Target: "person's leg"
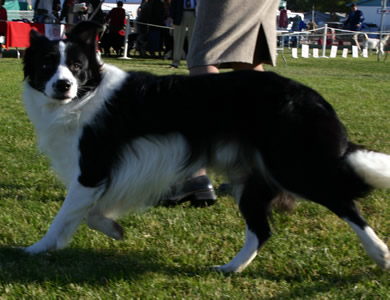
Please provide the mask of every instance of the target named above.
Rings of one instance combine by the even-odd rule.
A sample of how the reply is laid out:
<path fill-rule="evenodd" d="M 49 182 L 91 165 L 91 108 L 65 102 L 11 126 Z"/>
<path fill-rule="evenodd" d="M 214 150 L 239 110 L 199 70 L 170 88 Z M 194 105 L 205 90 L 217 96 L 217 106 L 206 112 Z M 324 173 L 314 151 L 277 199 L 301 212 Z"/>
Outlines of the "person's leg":
<path fill-rule="evenodd" d="M 190 75 L 193 76 L 215 73 L 219 73 L 219 68 L 215 65 L 206 65 L 204 66 L 197 66 L 189 69 Z M 264 71 L 263 66 L 262 64 L 255 65 L 251 64 L 239 63 L 233 63 L 231 67 L 235 70 L 251 70 Z M 207 175 L 207 173 L 205 169 L 200 169 L 195 175 L 194 173 L 194 177 L 205 175 Z M 224 188 L 222 189 L 230 190 L 230 184 L 228 183 L 223 183 Z"/>
<path fill-rule="evenodd" d="M 190 75 L 191 76 L 203 75 L 204 74 L 219 73 L 219 71 L 218 66 L 214 65 L 206 65 L 204 66 L 197 66 L 189 69 Z M 254 65 L 255 64 L 237 63 L 233 63 L 232 68 L 237 71 L 238 70 L 249 70 L 264 71 L 263 66 L 262 64 Z M 207 174 L 206 169 L 202 169 L 200 170 L 194 174 L 194 178 L 198 176 L 206 176 Z M 229 183 L 224 183 L 220 186 L 223 186 L 222 190 L 229 190 L 229 192 L 231 188 Z"/>
<path fill-rule="evenodd" d="M 190 75 L 198 75 L 214 73 L 219 73 L 219 69 L 218 66 L 214 65 L 205 65 L 203 66 L 199 66 L 193 67 L 189 69 Z M 235 62 L 237 63 L 232 63 L 232 67 L 235 71 L 240 70 L 249 70 L 264 71 L 263 64 L 251 64 L 243 63 Z"/>
<path fill-rule="evenodd" d="M 232 67 L 235 71 L 240 70 L 249 70 L 264 71 L 263 64 L 252 64 L 242 63 L 236 62 L 238 63 L 232 63 Z"/>
<path fill-rule="evenodd" d="M 361 50 L 360 43 L 359 45 L 358 38 L 359 34 L 357 33 L 353 35 L 352 40 L 352 45 L 353 45 L 357 46 L 359 51 Z"/>
<path fill-rule="evenodd" d="M 205 74 L 215 73 L 219 73 L 219 70 L 217 66 L 211 65 L 207 65 L 203 66 L 200 66 L 194 67 L 190 69 L 189 68 L 190 76 L 202 75 Z"/>
<path fill-rule="evenodd" d="M 174 42 L 173 49 L 173 60 L 171 66 L 173 67 L 177 67 L 179 66 L 182 54 L 185 37 L 186 33 L 186 29 L 185 25 L 174 25 L 174 31 L 173 38 Z"/>

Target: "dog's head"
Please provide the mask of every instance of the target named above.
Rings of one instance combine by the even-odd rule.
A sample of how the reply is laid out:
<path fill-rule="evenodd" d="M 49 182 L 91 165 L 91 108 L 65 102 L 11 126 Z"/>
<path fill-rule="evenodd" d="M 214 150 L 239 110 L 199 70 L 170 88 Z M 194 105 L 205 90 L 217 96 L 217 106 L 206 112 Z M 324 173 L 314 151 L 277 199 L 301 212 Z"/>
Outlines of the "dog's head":
<path fill-rule="evenodd" d="M 67 39 L 54 41 L 50 40 L 43 35 L 31 29 L 30 38 L 30 46 L 26 51 L 24 58 L 24 76 L 30 86 L 54 100 L 66 103 L 78 98 L 82 98 L 96 88 L 101 80 L 101 65 L 96 53 L 96 39 L 98 27 L 94 22 L 81 22 L 70 32 Z"/>

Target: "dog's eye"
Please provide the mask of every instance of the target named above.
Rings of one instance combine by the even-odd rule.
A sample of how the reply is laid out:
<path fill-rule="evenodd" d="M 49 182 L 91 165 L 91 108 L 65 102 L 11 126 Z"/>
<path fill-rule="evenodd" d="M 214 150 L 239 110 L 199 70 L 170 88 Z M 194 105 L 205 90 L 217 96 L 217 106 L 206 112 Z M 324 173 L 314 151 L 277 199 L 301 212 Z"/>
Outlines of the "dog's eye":
<path fill-rule="evenodd" d="M 44 63 L 42 66 L 43 70 L 48 70 L 52 68 L 52 64 L 50 63 Z"/>
<path fill-rule="evenodd" d="M 77 63 L 73 63 L 72 65 L 71 63 L 70 69 L 73 71 L 79 71 L 81 68 L 81 64 Z"/>

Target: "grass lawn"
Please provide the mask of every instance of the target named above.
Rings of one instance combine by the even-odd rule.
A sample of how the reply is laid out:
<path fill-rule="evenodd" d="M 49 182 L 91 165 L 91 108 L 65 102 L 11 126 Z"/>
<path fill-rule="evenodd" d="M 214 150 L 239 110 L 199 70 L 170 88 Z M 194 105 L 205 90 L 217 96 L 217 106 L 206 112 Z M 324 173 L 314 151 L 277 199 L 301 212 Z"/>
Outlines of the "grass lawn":
<path fill-rule="evenodd" d="M 21 60 L 5 58 L 0 61 L 0 299 L 173 299 L 390 299 L 390 274 L 378 268 L 366 255 L 356 236 L 346 224 L 323 207 L 300 200 L 291 214 L 274 214 L 273 236 L 250 266 L 242 274 L 221 274 L 210 270 L 209 266 L 228 262 L 243 245 L 245 226 L 232 197 L 220 195 L 218 203 L 210 208 L 194 208 L 186 206 L 171 208 L 156 207 L 141 215 L 134 214 L 120 220 L 127 233 L 123 241 L 115 241 L 82 225 L 75 235 L 69 247 L 58 252 L 29 256 L 16 249 L 32 244 L 42 237 L 60 207 L 65 195 L 64 188 L 51 171 L 47 159 L 38 152 L 32 126 L 28 120 L 21 102 L 23 74 Z M 375 55 L 367 59 L 289 59 L 287 68 L 281 61 L 273 71 L 297 80 L 317 90 L 333 105 L 348 128 L 352 141 L 365 145 L 374 150 L 390 153 L 390 63 L 377 62 Z M 389 191 L 377 191 L 359 203 L 363 214 L 382 239 L 390 246 L 390 214 Z M 175 73 L 188 74 L 184 67 L 174 70 L 167 69 L 170 61 L 133 59 L 129 60 L 106 59 L 106 61 L 127 70 L 140 70 L 162 75 Z M 222 177 L 211 174 L 216 186 L 223 181 Z M 208 122 L 213 126 L 213 120 L 201 120 Z M 259 89 L 258 98 L 263 93 Z"/>

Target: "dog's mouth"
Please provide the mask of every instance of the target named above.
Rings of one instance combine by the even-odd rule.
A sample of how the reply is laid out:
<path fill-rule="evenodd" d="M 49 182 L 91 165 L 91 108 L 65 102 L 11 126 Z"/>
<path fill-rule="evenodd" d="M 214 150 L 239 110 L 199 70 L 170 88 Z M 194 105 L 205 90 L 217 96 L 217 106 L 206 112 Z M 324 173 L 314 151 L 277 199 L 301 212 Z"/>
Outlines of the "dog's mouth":
<path fill-rule="evenodd" d="M 71 81 L 67 80 L 57 80 L 56 82 L 50 85 L 49 84 L 49 88 L 45 89 L 45 95 L 51 98 L 61 102 L 65 102 L 66 103 L 71 101 L 77 96 L 76 89 Z"/>
<path fill-rule="evenodd" d="M 75 98 L 71 96 L 70 93 L 50 93 L 44 92 L 44 93 L 47 97 L 52 98 L 52 99 L 62 103 L 67 103 L 73 100 Z"/>
<path fill-rule="evenodd" d="M 59 101 L 63 101 L 68 102 L 73 100 L 75 98 L 73 97 L 69 94 L 70 95 L 61 94 L 63 95 L 59 94 L 55 94 L 57 95 L 52 96 L 52 98 Z"/>

